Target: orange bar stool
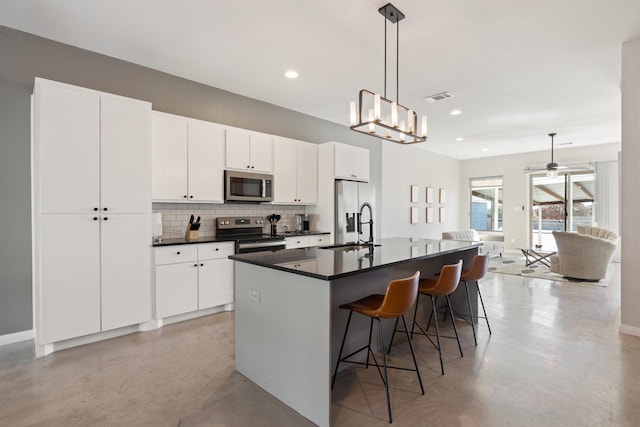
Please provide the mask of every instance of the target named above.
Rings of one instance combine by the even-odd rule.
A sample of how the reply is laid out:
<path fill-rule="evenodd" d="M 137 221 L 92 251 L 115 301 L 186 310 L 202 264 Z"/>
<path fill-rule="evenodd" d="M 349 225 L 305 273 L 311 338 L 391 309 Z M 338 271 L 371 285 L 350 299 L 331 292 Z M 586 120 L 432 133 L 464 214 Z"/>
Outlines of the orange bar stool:
<path fill-rule="evenodd" d="M 461 280 L 464 284 L 468 301 L 469 311 L 468 315 L 458 315 L 471 324 L 475 343 L 477 345 L 476 333 L 474 323 L 474 318 L 477 319 L 484 318 L 486 322 L 490 335 L 491 331 L 483 300 L 478 281 L 485 277 L 487 272 L 490 259 L 489 254 L 485 253 L 486 254 L 479 254 L 474 257 L 471 268 L 468 270 L 463 270 L 461 274 Z M 484 316 L 473 315 L 468 286 L 468 282 L 475 282 L 478 294 L 483 310 Z M 470 319 L 467 321 L 467 317 Z"/>
<path fill-rule="evenodd" d="M 437 298 L 442 296 L 445 297 L 449 312 L 453 313 L 449 296 L 456 290 L 460 280 L 463 261 L 459 260 L 456 264 L 443 266 L 437 279 L 423 279 L 419 280 L 418 296 L 414 311 L 414 316 L 412 321 L 411 336 L 415 333 L 425 335 L 434 347 L 438 350 L 442 375 L 444 375 L 444 366 L 443 362 L 440 338 L 456 338 L 461 356 L 463 355 L 454 318 L 451 315 L 455 337 L 441 336 L 440 334 L 436 308 Z M 417 309 L 420 295 L 429 296 L 431 300 L 432 310 L 426 329 L 416 322 Z M 435 321 L 436 343 L 434 343 L 431 337 L 427 332 L 431 323 L 432 317 Z M 389 349 L 390 349 L 396 331 L 400 332 L 402 330 L 397 330 L 397 322 L 394 331 Z M 415 332 L 415 326 L 417 326 L 420 332 Z"/>
<path fill-rule="evenodd" d="M 345 362 L 369 366 L 370 364 L 376 366 L 385 386 L 388 410 L 389 423 L 393 422 L 392 417 L 387 369 L 397 369 L 415 371 L 419 381 L 421 392 L 424 396 L 424 390 L 415 356 L 413 345 L 408 332 L 407 324 L 404 313 L 414 305 L 418 296 L 419 277 L 420 271 L 408 278 L 394 280 L 389 283 L 385 295 L 375 294 L 350 303 L 341 305 L 340 309 L 349 310 L 349 315 L 332 380 L 331 388 L 333 389 L 340 362 Z M 391 366 L 387 366 L 381 319 L 395 319 L 402 318 L 412 356 L 415 369 Z M 346 356 L 342 357 L 344 346 L 353 312 L 359 313 L 371 318 L 368 344 Z M 382 365 L 378 362 L 371 348 L 371 339 L 374 319 L 378 321 L 378 326 L 382 358 Z M 348 359 L 366 349 L 367 351 L 367 358 L 365 363 Z M 370 355 L 373 359 L 373 363 L 368 362 Z"/>

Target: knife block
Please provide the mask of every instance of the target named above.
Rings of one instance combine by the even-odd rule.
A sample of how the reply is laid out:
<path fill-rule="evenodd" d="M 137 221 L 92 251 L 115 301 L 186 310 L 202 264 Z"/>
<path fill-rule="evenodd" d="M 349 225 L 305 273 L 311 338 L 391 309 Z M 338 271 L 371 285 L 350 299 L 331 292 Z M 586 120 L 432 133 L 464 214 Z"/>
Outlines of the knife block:
<path fill-rule="evenodd" d="M 199 230 L 191 230 L 191 224 L 189 223 L 186 230 L 185 235 L 185 240 L 190 241 L 199 239 Z"/>

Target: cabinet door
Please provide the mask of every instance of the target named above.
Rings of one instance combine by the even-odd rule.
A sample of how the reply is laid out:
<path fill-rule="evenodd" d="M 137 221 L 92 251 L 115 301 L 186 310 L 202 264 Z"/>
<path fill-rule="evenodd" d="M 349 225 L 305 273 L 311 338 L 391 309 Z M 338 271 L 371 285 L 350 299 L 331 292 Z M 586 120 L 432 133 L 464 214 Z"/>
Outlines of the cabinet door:
<path fill-rule="evenodd" d="M 94 333 L 100 332 L 100 256 L 99 245 L 100 223 L 97 215 L 85 214 L 62 215 L 58 214 L 42 214 L 38 220 L 38 241 L 36 245 L 38 263 L 36 270 L 40 312 L 39 323 L 37 327 L 39 344 L 45 344 Z"/>
<path fill-rule="evenodd" d="M 274 203 L 281 203 L 292 204 L 297 202 L 297 187 L 296 183 L 297 177 L 297 141 L 285 138 L 278 138 L 274 147 Z"/>
<path fill-rule="evenodd" d="M 196 262 L 185 263 L 156 266 L 156 279 L 155 283 L 156 305 L 156 309 L 155 318 L 159 319 L 165 317 L 176 315 L 197 310 L 198 306 L 198 270 Z"/>
<path fill-rule="evenodd" d="M 187 187 L 187 118 L 156 112 L 152 112 L 152 196 L 153 200 L 165 200 L 169 201 L 188 200 Z"/>
<path fill-rule="evenodd" d="M 225 141 L 225 128 L 217 124 L 196 120 L 189 120 L 188 125 L 188 181 L 189 199 L 195 201 L 224 202 L 223 188 Z"/>
<path fill-rule="evenodd" d="M 42 82 L 37 82 L 35 89 L 34 132 L 34 176 L 41 213 L 85 213 L 99 207 L 99 160 L 100 98 L 98 94 L 87 90 Z"/>
<path fill-rule="evenodd" d="M 243 171 L 251 170 L 250 149 L 250 132 L 245 130 L 234 128 L 226 128 L 225 135 L 226 161 L 226 167 L 230 169 L 245 170 Z"/>
<path fill-rule="evenodd" d="M 327 245 L 330 244 L 330 236 L 331 235 L 328 234 L 324 235 L 315 235 L 309 236 L 309 245 L 310 247 Z"/>
<path fill-rule="evenodd" d="M 297 185 L 297 201 L 304 204 L 316 204 L 318 197 L 318 160 L 317 145 L 300 141 L 297 145 L 297 173 L 296 177 Z"/>
<path fill-rule="evenodd" d="M 255 132 L 251 132 L 250 143 L 250 155 L 251 171 L 269 173 L 273 173 L 273 136 L 271 135 Z"/>
<path fill-rule="evenodd" d="M 334 144 L 334 159 L 335 177 L 345 179 L 354 179 L 353 160 L 353 154 L 350 146 L 343 144 Z"/>
<path fill-rule="evenodd" d="M 149 103 L 118 97 L 101 96 L 100 118 L 101 182 L 101 209 L 103 213 L 107 208 L 109 213 L 145 213 L 150 211 L 151 203 L 151 158 L 150 154 L 151 140 L 151 107 Z"/>
<path fill-rule="evenodd" d="M 102 331 L 144 322 L 151 319 L 151 251 L 150 214 L 104 214 L 101 220 L 101 291 Z"/>
<path fill-rule="evenodd" d="M 200 261 L 199 265 L 199 309 L 204 309 L 234 302 L 234 261 L 227 259 L 217 259 L 213 260 Z"/>
<path fill-rule="evenodd" d="M 363 148 L 355 147 L 351 147 L 353 152 L 353 163 L 354 177 L 359 181 L 363 181 L 368 182 L 370 177 L 369 160 L 369 150 Z"/>

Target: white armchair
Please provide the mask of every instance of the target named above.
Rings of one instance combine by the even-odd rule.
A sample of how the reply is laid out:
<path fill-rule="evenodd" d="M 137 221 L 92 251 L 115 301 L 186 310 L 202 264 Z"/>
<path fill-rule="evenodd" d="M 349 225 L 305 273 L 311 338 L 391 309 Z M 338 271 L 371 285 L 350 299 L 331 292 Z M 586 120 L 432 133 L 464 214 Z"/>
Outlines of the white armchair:
<path fill-rule="evenodd" d="M 476 242 L 478 241 L 482 242 L 482 246 L 480 248 L 480 253 L 489 253 L 490 257 L 501 256 L 504 250 L 504 237 L 500 235 L 479 235 L 477 231 L 473 229 L 467 229 L 465 230 L 451 231 L 442 233 L 442 239 L 445 240 L 472 241 Z"/>
<path fill-rule="evenodd" d="M 578 227 L 578 233 L 554 231 L 553 235 L 556 241 L 558 253 L 550 257 L 550 270 L 555 273 L 561 274 L 567 277 L 592 281 L 597 281 L 605 278 L 608 266 L 617 246 L 618 236 L 611 231 L 596 227 Z"/>

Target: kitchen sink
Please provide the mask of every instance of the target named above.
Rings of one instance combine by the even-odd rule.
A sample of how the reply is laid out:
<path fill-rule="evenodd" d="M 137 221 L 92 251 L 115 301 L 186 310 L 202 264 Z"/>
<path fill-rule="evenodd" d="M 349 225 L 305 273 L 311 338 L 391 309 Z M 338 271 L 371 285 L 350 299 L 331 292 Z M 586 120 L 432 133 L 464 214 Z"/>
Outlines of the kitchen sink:
<path fill-rule="evenodd" d="M 367 249 L 371 246 L 367 244 L 348 243 L 346 244 L 339 244 L 319 247 L 319 249 L 324 249 L 336 251 L 347 251 L 356 250 Z M 382 246 L 378 244 L 375 244 L 372 246 L 377 247 Z"/>

